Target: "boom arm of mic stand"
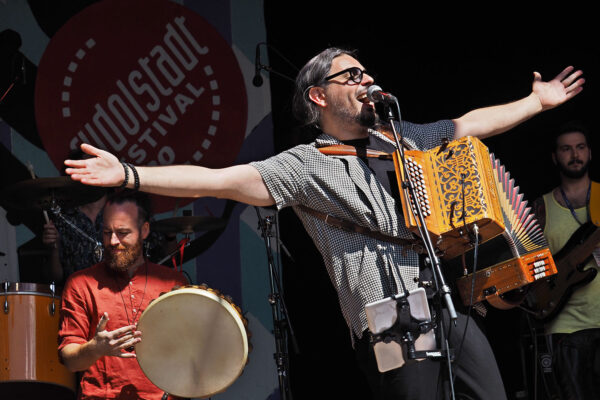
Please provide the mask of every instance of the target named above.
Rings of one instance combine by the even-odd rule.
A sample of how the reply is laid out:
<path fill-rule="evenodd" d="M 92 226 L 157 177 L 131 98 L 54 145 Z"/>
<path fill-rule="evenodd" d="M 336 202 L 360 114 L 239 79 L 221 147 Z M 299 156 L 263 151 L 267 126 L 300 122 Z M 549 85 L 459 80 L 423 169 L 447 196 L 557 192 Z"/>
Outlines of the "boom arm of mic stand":
<path fill-rule="evenodd" d="M 265 46 L 272 51 L 283 60 L 297 72 L 299 69 L 287 58 L 279 51 L 275 47 L 271 45 L 266 42 L 258 42 L 257 45 L 257 54 L 259 54 L 260 48 L 261 46 Z M 294 78 L 284 74 L 275 70 L 269 65 L 264 65 L 259 61 L 257 56 L 258 70 L 259 73 L 262 69 L 270 74 L 274 74 L 280 77 L 290 81 L 295 82 Z"/>
<path fill-rule="evenodd" d="M 267 65 L 259 64 L 258 66 L 260 70 L 262 70 L 266 71 L 271 74 L 274 74 L 278 76 L 286 79 L 292 82 L 294 82 L 296 81 L 292 78 L 273 69 L 269 66 Z"/>
<path fill-rule="evenodd" d="M 457 316 L 455 309 L 450 293 L 450 288 L 445 281 L 440 266 L 440 261 L 436 254 L 421 208 L 417 206 L 415 208 L 417 216 L 419 232 L 423 241 L 433 268 L 434 274 L 434 278 L 438 284 L 438 288 L 442 294 L 451 320 L 456 324 Z M 401 131 L 399 136 L 394 123 L 394 116 L 391 109 L 388 106 L 388 118 L 391 125 L 396 143 L 398 155 L 403 166 L 402 186 L 408 190 L 409 194 L 415 205 L 420 204 L 417 200 L 412 182 L 407 174 L 405 165 L 404 150 L 401 144 L 399 137 L 403 135 Z M 395 102 L 399 129 L 402 131 L 400 109 L 397 100 Z M 404 189 L 401 186 L 400 190 Z"/>

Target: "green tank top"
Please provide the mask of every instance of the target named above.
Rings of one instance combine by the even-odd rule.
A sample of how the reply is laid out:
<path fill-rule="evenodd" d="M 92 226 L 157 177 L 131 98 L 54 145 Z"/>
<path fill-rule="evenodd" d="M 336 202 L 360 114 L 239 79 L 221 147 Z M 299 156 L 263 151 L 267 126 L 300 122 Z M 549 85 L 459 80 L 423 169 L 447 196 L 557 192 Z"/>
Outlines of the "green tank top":
<path fill-rule="evenodd" d="M 546 327 L 546 333 L 570 333 L 584 329 L 600 327 L 600 277 L 597 277 L 588 284 L 574 291 L 571 297 L 557 317 L 550 321 Z M 564 207 L 558 203 L 551 192 L 543 196 L 546 212 L 546 222 L 544 232 L 549 244 L 550 251 L 554 254 L 564 247 L 571 236 L 581 225 L 574 219 L 569 209 Z M 583 207 L 574 210 L 580 222 L 587 221 L 587 208 Z M 593 258 L 584 268 L 599 268 Z"/>

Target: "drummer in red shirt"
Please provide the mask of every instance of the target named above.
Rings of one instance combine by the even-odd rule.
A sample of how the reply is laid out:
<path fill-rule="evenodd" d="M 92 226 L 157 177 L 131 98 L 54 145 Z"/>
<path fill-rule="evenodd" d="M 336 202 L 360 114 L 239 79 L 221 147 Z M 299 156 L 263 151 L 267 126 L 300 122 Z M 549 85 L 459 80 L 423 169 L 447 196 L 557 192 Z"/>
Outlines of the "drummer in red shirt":
<path fill-rule="evenodd" d="M 103 261 L 91 267 L 72 274 L 66 283 L 62 295 L 62 305 L 58 347 L 61 360 L 70 371 L 82 371 L 78 399 L 161 399 L 165 393 L 147 379 L 135 358 L 134 345 L 141 341 L 141 333 L 135 329 L 141 315 L 151 301 L 176 286 L 186 285 L 187 281 L 180 272 L 149 262 L 143 255 L 143 242 L 149 233 L 150 208 L 148 196 L 139 192 L 120 192 L 109 198 L 104 209 L 103 243 L 105 252 Z"/>

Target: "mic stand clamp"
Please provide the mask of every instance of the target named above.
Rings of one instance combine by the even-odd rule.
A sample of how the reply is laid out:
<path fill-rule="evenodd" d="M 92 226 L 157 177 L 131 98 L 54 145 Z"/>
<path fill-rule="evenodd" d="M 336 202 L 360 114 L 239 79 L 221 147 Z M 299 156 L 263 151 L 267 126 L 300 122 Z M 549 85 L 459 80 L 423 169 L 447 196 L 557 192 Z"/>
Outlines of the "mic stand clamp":
<path fill-rule="evenodd" d="M 428 320 L 420 320 L 413 317 L 410 311 L 410 304 L 407 296 L 401 296 L 396 299 L 397 318 L 395 322 L 391 327 L 380 333 L 376 334 L 372 333 L 370 339 L 371 345 L 382 342 L 387 344 L 393 342 L 405 344 L 405 361 L 424 359 L 437 360 L 446 359 L 450 354 L 451 360 L 455 359 L 453 350 L 416 350 L 415 341 L 422 335 L 437 327 L 434 321 Z"/>

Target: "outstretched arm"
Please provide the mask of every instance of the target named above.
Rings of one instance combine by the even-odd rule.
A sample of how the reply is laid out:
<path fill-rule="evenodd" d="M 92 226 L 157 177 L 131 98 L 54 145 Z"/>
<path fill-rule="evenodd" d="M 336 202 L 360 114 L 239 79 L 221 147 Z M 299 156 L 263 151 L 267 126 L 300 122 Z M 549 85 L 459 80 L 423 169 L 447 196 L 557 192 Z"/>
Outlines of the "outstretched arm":
<path fill-rule="evenodd" d="M 502 133 L 516 126 L 543 111 L 551 109 L 566 102 L 582 91 L 585 80 L 580 76 L 584 73 L 580 70 L 574 71 L 573 67 L 569 66 L 549 82 L 542 81 L 542 77 L 538 72 L 534 72 L 534 77 L 531 94 L 525 98 L 506 104 L 476 109 L 454 120 L 455 128 L 455 138 L 466 136 L 475 136 L 483 138 Z"/>
<path fill-rule="evenodd" d="M 268 191 L 260 174 L 255 168 L 249 165 L 241 165 L 220 169 L 211 169 L 198 166 L 184 165 L 174 166 L 144 167 L 135 167 L 139 174 L 140 190 L 151 193 L 175 197 L 214 197 L 230 199 L 257 206 L 265 206 L 274 204 L 274 200 Z M 72 179 L 89 185 L 100 186 L 118 186 L 125 180 L 125 174 L 123 166 L 117 158 L 112 154 L 87 144 L 82 144 L 81 148 L 85 152 L 96 157 L 83 160 L 65 160 L 66 172 Z M 129 168 L 129 179 L 126 187 L 133 188 L 133 173 Z"/>

